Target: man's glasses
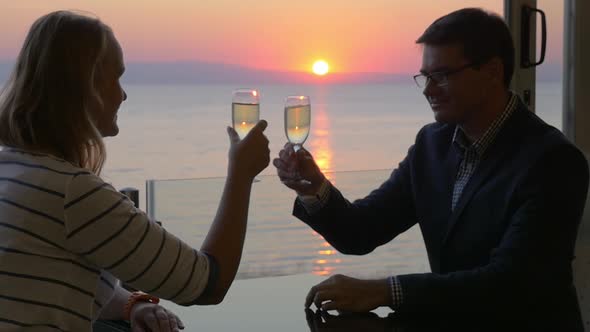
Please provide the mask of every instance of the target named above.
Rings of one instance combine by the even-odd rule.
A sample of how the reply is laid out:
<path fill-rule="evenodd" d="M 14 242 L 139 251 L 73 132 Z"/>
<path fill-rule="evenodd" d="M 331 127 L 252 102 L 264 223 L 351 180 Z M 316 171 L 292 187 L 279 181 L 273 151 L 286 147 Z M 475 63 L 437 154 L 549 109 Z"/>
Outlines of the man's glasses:
<path fill-rule="evenodd" d="M 421 88 L 425 88 L 428 84 L 432 82 L 439 87 L 446 87 L 449 83 L 449 76 L 453 74 L 457 73 L 471 67 L 477 65 L 473 63 L 469 63 L 467 64 L 455 69 L 444 71 L 436 72 L 429 74 L 420 74 L 413 76 L 415 83 Z"/>

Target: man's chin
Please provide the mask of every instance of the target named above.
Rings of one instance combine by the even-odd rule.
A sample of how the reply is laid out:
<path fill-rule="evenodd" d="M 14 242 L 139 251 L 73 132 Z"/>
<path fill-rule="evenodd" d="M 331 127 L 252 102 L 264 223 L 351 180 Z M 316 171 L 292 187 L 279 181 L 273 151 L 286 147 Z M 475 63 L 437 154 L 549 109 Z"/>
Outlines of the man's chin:
<path fill-rule="evenodd" d="M 445 123 L 447 123 L 449 120 L 448 116 L 443 112 L 439 111 L 434 111 L 434 117 L 436 122 Z"/>
<path fill-rule="evenodd" d="M 434 110 L 434 117 L 436 122 L 452 124 L 457 123 L 457 119 L 447 112 L 440 110 Z"/>

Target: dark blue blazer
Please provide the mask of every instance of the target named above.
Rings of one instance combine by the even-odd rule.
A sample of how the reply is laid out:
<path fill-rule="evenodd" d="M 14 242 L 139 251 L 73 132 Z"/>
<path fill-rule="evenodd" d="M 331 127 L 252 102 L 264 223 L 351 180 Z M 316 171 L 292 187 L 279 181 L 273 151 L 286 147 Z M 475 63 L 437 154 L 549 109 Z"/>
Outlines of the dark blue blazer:
<path fill-rule="evenodd" d="M 550 320 L 558 326 L 570 325 L 573 329 L 582 329 L 581 317 L 572 275 L 575 241 L 587 194 L 589 177 L 588 164 L 583 154 L 556 129 L 546 124 L 520 102 L 517 108 L 501 129 L 468 182 L 455 209 L 451 212 L 451 197 L 461 155 L 452 141 L 455 125 L 433 123 L 422 128 L 406 157 L 392 173 L 389 179 L 366 197 L 350 203 L 333 187 L 327 205 L 311 217 L 297 199 L 293 213 L 319 233 L 339 251 L 346 254 L 367 254 L 418 223 L 422 232 L 432 273 L 398 275 L 404 294 L 404 302 L 399 312 L 460 314 L 465 313 L 482 313 L 495 318 L 518 319 L 523 321 Z"/>

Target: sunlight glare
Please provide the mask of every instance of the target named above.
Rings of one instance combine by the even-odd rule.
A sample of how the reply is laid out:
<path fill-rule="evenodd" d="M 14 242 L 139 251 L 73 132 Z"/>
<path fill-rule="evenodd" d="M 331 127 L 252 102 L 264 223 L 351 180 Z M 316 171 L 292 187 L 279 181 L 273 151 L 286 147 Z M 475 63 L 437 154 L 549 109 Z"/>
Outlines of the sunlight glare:
<path fill-rule="evenodd" d="M 313 73 L 314 73 L 317 75 L 323 76 L 323 75 L 327 74 L 329 70 L 329 66 L 327 62 L 323 60 L 318 60 L 314 62 L 312 69 Z"/>

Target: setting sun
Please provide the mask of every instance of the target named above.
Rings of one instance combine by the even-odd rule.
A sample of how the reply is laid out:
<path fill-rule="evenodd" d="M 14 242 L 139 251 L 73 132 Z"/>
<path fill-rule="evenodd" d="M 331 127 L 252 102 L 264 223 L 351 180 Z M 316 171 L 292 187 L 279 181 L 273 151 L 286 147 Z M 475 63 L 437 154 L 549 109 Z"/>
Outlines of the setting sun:
<path fill-rule="evenodd" d="M 318 60 L 314 62 L 312 69 L 313 73 L 314 73 L 317 75 L 325 75 L 329 70 L 329 66 L 327 62 L 323 60 Z"/>

